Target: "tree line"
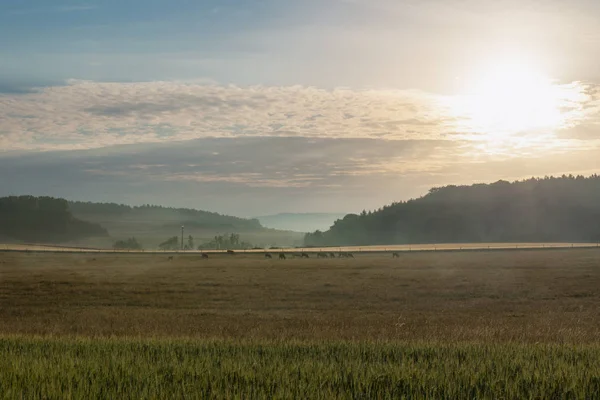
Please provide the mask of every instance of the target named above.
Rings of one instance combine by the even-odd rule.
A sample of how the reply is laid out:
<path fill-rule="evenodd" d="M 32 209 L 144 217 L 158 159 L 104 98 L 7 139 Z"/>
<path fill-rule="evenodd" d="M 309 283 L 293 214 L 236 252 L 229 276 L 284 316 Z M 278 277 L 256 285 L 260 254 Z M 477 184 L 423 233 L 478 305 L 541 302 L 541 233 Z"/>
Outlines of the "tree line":
<path fill-rule="evenodd" d="M 596 243 L 600 241 L 600 179 L 599 175 L 585 176 L 564 175 L 560 177 L 533 178 L 514 182 L 500 181 L 490 184 L 478 184 L 467 186 L 449 186 L 432 188 L 424 197 L 403 202 L 397 202 L 374 211 L 364 211 L 360 214 L 350 214 L 336 221 L 330 229 L 324 232 L 318 231 L 305 235 L 305 246 L 373 245 L 431 243 L 488 242 L 591 242 Z"/>
<path fill-rule="evenodd" d="M 176 228 L 182 224 L 191 228 L 206 229 L 230 229 L 238 231 L 250 231 L 264 229 L 257 219 L 248 219 L 220 214 L 213 212 L 184 208 L 174 208 L 152 205 L 132 206 L 114 203 L 102 203 L 71 201 L 68 207 L 74 215 L 94 221 L 107 221 L 119 219 L 148 220 L 158 222 L 164 221 L 164 228 Z"/>
<path fill-rule="evenodd" d="M 239 250 L 252 248 L 252 245 L 248 242 L 242 241 L 239 234 L 231 233 L 232 234 L 217 235 L 212 239 L 195 247 L 193 235 L 189 235 L 182 243 L 180 236 L 173 236 L 167 239 L 163 242 L 159 244 L 158 248 L 164 251 L 191 250 L 223 250 L 227 249 L 232 250 Z M 135 238 L 131 238 L 126 241 L 117 241 L 113 247 L 116 249 L 126 249 L 137 250 L 143 248 Z"/>

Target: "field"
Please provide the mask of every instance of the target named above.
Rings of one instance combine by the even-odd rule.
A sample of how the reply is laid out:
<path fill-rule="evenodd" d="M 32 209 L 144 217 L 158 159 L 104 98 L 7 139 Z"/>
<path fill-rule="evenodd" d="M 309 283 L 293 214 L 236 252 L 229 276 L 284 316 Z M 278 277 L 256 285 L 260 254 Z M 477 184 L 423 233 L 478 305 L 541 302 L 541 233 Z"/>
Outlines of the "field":
<path fill-rule="evenodd" d="M 405 396 L 437 398 L 600 398 L 600 250 L 594 249 L 402 253 L 398 260 L 387 254 L 355 254 L 355 259 L 266 260 L 258 254 L 214 255 L 206 261 L 193 254 L 175 255 L 172 261 L 162 254 L 88 254 L 0 253 L 0 392 L 9 398 L 25 393 L 25 397 L 163 397 L 288 398 L 292 397 L 385 398 Z"/>

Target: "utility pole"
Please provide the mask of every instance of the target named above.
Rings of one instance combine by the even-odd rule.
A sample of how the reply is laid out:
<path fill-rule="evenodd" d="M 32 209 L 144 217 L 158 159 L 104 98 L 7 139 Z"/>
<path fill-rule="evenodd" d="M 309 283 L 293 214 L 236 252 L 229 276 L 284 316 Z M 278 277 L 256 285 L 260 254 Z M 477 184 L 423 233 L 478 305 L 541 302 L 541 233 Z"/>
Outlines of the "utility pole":
<path fill-rule="evenodd" d="M 181 229 L 181 250 L 185 249 L 184 248 L 184 227 L 182 224 Z"/>

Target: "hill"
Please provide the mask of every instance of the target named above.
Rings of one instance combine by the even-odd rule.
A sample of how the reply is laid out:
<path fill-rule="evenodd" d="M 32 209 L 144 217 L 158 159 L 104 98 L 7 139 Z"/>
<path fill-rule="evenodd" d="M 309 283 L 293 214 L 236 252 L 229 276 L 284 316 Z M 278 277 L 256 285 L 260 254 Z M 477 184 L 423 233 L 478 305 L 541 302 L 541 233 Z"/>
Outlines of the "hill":
<path fill-rule="evenodd" d="M 345 214 L 321 213 L 281 213 L 279 214 L 257 217 L 256 217 L 262 225 L 269 228 L 287 230 L 299 232 L 311 232 L 317 230 L 325 230 L 332 226 L 337 219 L 343 218 Z"/>
<path fill-rule="evenodd" d="M 49 197 L 18 196 L 0 198 L 0 238 L 7 242 L 35 242 L 56 243 L 97 237 L 102 238 L 109 236 L 107 232 L 102 226 L 74 217 L 69 210 L 69 206 L 66 200 Z"/>
<path fill-rule="evenodd" d="M 234 233 L 239 234 L 242 240 L 260 246 L 287 246 L 302 243 L 302 235 L 298 233 L 275 230 L 263 227 L 257 219 L 247 219 L 205 211 L 183 208 L 171 208 L 153 205 L 133 206 L 112 203 L 72 202 L 68 206 L 75 217 L 99 224 L 106 228 L 110 235 L 110 240 L 102 239 L 91 241 L 87 240 L 72 244 L 101 247 L 111 247 L 115 240 L 134 237 L 146 248 L 156 248 L 162 242 L 171 237 L 181 235 L 181 226 L 184 225 L 184 234 L 186 238 L 190 235 L 194 238 L 195 246 L 208 242 L 216 236 Z"/>
<path fill-rule="evenodd" d="M 305 235 L 305 244 L 319 246 L 392 244 L 484 242 L 600 242 L 600 176 L 594 175 L 590 177 L 576 176 L 550 177 L 513 182 L 501 181 L 491 184 L 477 184 L 469 186 L 448 186 L 431 189 L 428 194 L 420 198 L 392 204 L 373 212 L 364 212 L 359 215 L 351 214 L 339 220 L 326 232 L 319 231 Z"/>

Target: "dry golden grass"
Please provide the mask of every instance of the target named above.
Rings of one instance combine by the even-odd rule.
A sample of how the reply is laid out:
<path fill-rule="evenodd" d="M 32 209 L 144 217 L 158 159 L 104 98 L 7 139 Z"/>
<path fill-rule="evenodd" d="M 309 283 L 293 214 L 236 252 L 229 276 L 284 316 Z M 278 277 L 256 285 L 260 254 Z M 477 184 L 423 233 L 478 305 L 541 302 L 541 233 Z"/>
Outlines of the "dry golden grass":
<path fill-rule="evenodd" d="M 213 256 L 207 261 L 196 255 L 181 255 L 170 261 L 163 255 L 129 254 L 76 254 L 0 253 L 0 334 L 225 338 L 340 340 L 349 339 L 453 341 L 596 342 L 600 339 L 600 249 L 574 249 L 574 250 L 407 253 L 395 260 L 389 255 L 355 255 L 356 259 L 265 260 L 259 255 Z"/>

